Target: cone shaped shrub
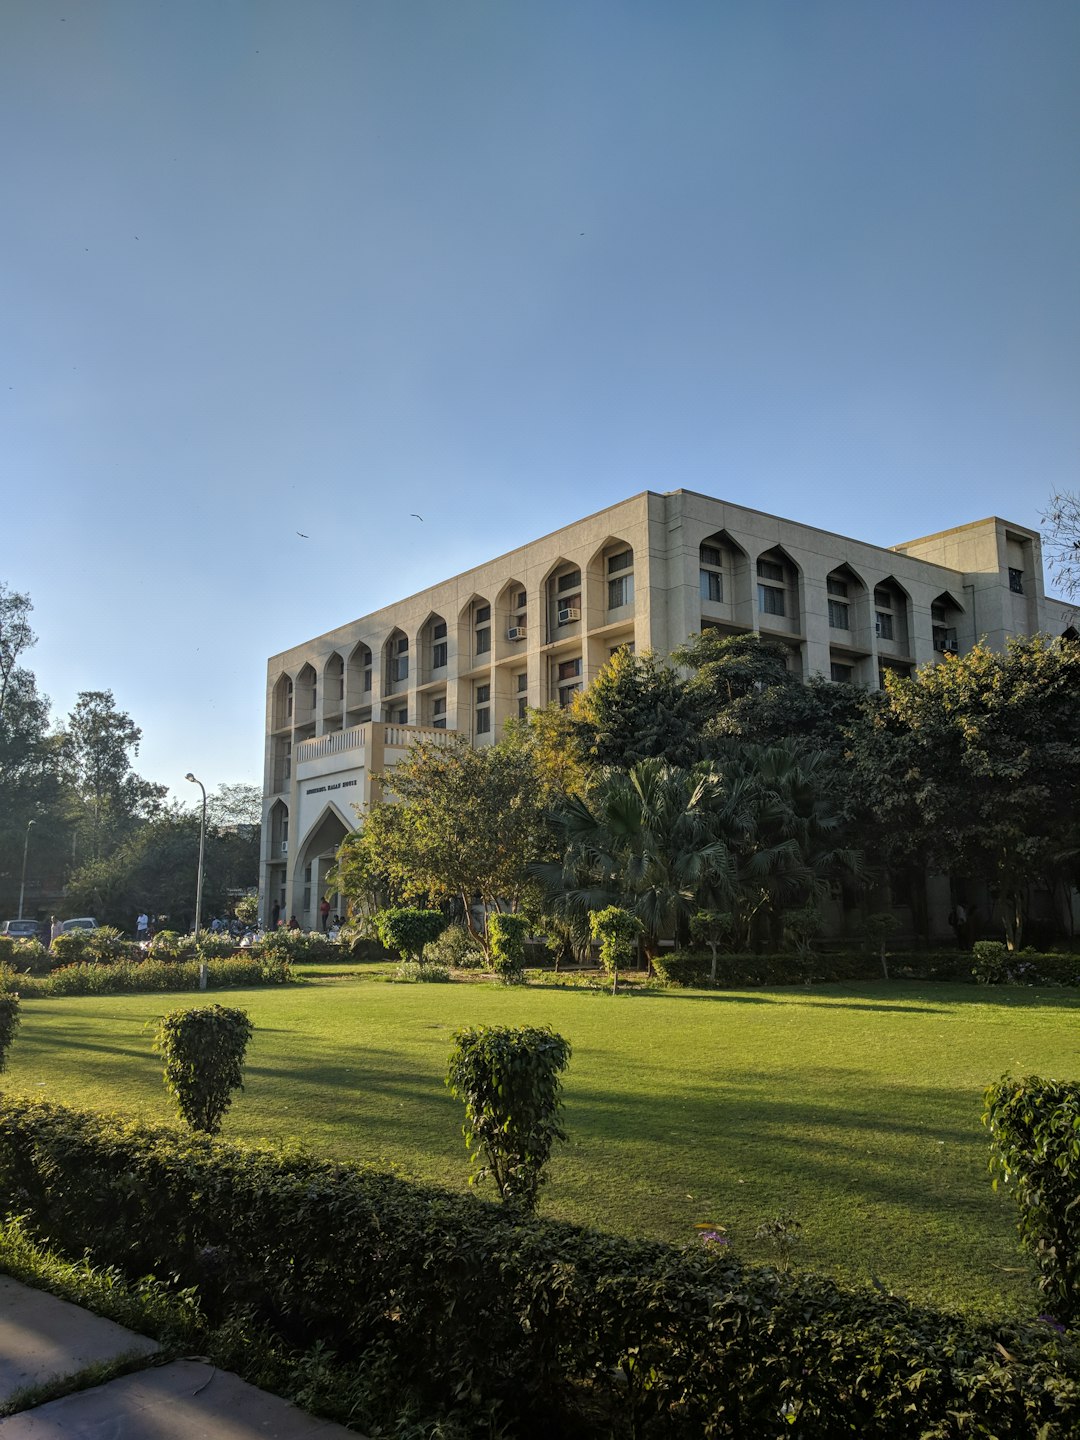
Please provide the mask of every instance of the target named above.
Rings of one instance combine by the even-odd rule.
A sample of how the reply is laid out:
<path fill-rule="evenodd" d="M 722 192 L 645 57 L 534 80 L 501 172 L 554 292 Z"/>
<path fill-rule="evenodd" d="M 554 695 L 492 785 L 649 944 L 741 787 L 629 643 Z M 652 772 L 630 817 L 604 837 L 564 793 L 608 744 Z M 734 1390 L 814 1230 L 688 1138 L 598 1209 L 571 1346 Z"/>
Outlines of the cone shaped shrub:
<path fill-rule="evenodd" d="M 164 1078 L 167 1087 L 176 1100 L 182 1115 L 192 1129 L 213 1135 L 220 1131 L 223 1118 L 232 1102 L 234 1090 L 243 1088 L 243 1062 L 253 1026 L 245 1010 L 216 1005 L 173 1011 L 162 1018 L 157 1035 L 157 1048 L 165 1058 Z"/>

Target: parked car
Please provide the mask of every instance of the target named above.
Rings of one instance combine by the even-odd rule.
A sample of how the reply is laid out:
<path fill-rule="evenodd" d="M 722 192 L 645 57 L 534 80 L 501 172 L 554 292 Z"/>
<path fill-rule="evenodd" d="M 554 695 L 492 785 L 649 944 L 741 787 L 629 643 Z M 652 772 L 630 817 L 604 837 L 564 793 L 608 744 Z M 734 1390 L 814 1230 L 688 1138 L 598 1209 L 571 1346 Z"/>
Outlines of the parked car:
<path fill-rule="evenodd" d="M 80 917 L 78 918 L 73 918 L 63 921 L 61 925 L 61 933 L 65 933 L 73 930 L 94 930 L 98 928 L 98 922 L 92 917 Z"/>
<path fill-rule="evenodd" d="M 14 939 L 41 939 L 45 928 L 40 922 L 30 919 L 17 919 L 4 922 L 1 933 Z"/>

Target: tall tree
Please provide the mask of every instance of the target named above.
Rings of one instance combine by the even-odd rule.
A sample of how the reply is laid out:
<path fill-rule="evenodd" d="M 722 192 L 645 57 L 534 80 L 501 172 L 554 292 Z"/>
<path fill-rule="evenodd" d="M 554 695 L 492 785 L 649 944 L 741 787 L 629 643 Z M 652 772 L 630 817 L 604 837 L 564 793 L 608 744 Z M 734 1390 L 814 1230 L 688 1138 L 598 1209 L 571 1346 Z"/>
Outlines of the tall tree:
<path fill-rule="evenodd" d="M 65 753 L 76 800 L 76 815 L 82 840 L 80 855 L 91 862 L 100 859 L 131 833 L 140 821 L 159 813 L 168 788 L 143 779 L 133 770 L 132 757 L 138 754 L 142 732 L 127 713 L 117 709 L 112 691 L 81 691 L 67 724 Z"/>
<path fill-rule="evenodd" d="M 1010 946 L 1020 946 L 1031 886 L 1054 885 L 1073 874 L 1080 847 L 1080 645 L 1037 637 L 1011 641 L 1004 655 L 980 644 L 966 655 L 922 668 L 912 679 L 890 678 L 886 695 L 853 736 L 857 783 L 865 790 L 880 827 L 897 836 L 907 850 L 943 872 L 983 880 L 990 888 Z"/>
<path fill-rule="evenodd" d="M 33 672 L 19 662 L 37 640 L 29 624 L 30 600 L 0 582 L 0 905 L 12 914 L 21 885 L 23 858 L 29 842 L 31 861 L 28 871 L 30 895 L 44 883 L 48 889 L 59 886 L 69 845 L 62 813 L 58 747 L 49 733 L 49 702 L 39 693 Z M 32 838 L 27 828 L 32 820 Z"/>
<path fill-rule="evenodd" d="M 652 651 L 637 657 L 624 647 L 617 650 L 584 693 L 576 698 L 571 714 L 572 731 L 583 757 L 593 764 L 628 769 L 642 759 L 661 758 L 673 765 L 688 766 L 700 757 L 699 718 L 693 695 L 675 671 Z"/>
<path fill-rule="evenodd" d="M 458 900 L 469 932 L 487 953 L 487 936 L 471 911 L 477 897 L 489 910 L 520 909 L 536 888 L 528 866 L 542 856 L 547 835 L 541 789 L 527 748 L 503 744 L 474 749 L 463 736 L 452 736 L 442 743 L 420 742 L 382 781 L 391 798 L 374 803 L 363 823 L 369 838 L 344 843 L 343 860 L 331 883 L 339 885 L 348 899 L 367 902 L 375 866 L 380 867 L 389 886 L 407 899 Z M 374 835 L 379 843 L 377 859 L 370 851 Z"/>

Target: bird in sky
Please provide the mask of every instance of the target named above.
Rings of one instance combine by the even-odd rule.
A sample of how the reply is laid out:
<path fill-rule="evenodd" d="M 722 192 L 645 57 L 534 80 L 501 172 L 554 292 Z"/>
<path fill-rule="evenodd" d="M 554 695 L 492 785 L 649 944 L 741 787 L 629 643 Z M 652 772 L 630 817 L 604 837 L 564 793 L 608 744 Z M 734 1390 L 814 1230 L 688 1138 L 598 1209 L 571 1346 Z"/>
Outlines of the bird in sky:
<path fill-rule="evenodd" d="M 296 534 L 301 538 L 311 538 L 306 533 L 297 531 Z"/>
<path fill-rule="evenodd" d="M 415 512 L 411 512 L 411 517 L 416 518 L 422 522 L 423 522 L 423 517 Z"/>

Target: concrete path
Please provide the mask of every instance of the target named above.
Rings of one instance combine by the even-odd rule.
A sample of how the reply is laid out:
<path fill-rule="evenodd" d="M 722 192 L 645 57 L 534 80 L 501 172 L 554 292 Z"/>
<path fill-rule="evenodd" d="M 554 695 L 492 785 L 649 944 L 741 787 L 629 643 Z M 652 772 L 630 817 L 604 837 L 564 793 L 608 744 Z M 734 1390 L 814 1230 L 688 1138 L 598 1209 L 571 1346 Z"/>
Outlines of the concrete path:
<path fill-rule="evenodd" d="M 358 1440 L 357 1432 L 309 1416 L 287 1402 L 210 1365 L 189 1359 L 156 1365 L 157 1343 L 60 1299 L 0 1275 L 0 1403 L 8 1404 L 27 1386 L 73 1379 L 94 1364 L 118 1362 L 144 1368 L 0 1419 L 0 1440 L 168 1440 Z"/>

